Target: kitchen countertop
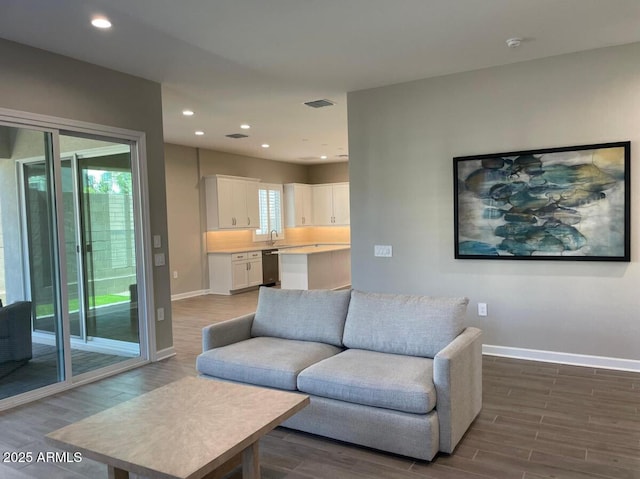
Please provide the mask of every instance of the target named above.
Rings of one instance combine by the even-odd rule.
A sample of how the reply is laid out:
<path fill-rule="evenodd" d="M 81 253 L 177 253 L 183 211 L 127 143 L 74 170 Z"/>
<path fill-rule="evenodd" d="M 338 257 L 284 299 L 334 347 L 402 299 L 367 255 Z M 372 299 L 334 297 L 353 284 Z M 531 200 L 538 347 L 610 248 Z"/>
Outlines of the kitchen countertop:
<path fill-rule="evenodd" d="M 283 255 L 306 255 L 330 252 L 334 251 L 349 250 L 351 245 L 345 244 L 335 244 L 331 245 L 327 244 L 319 244 L 315 245 L 293 248 L 286 249 L 282 251 L 278 251 L 278 254 Z"/>
<path fill-rule="evenodd" d="M 327 246 L 340 246 L 350 248 L 350 243 L 335 243 L 331 242 L 313 243 L 306 242 L 304 243 L 287 243 L 271 245 L 264 244 L 246 247 L 225 248 L 208 251 L 208 254 L 230 254 L 277 249 L 277 250 L 284 249 L 298 249 L 306 247 L 313 247 L 315 248 Z"/>

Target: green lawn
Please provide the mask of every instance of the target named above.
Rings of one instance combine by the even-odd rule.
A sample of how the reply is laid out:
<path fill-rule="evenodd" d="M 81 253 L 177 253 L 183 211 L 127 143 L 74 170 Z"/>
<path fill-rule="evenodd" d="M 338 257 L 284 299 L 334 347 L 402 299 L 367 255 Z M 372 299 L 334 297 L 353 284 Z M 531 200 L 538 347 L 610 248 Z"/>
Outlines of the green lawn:
<path fill-rule="evenodd" d="M 90 307 L 94 307 L 121 303 L 130 301 L 128 297 L 123 295 L 102 295 L 94 298 L 94 302 L 90 302 Z M 36 305 L 36 317 L 49 316 L 53 315 L 53 304 L 40 304 Z M 69 300 L 69 312 L 75 312 L 79 310 L 79 300 L 76 298 Z"/>

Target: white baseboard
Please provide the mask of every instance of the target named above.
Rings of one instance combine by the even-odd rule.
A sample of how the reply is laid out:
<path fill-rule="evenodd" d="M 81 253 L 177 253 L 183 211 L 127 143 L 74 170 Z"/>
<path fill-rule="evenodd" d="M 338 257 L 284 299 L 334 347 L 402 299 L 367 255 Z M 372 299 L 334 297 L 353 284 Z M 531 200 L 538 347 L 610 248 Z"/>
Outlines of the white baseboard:
<path fill-rule="evenodd" d="M 519 359 L 563 364 L 625 371 L 640 372 L 640 360 L 635 360 L 568 353 L 520 348 L 489 345 L 484 344 L 482 349 L 483 355 L 506 357 Z"/>
<path fill-rule="evenodd" d="M 210 294 L 210 290 L 197 290 L 199 291 L 194 291 L 185 293 L 181 293 L 177 294 L 171 296 L 171 301 L 181 300 L 204 295 L 209 294 Z"/>
<path fill-rule="evenodd" d="M 173 346 L 170 347 L 157 351 L 152 359 L 152 361 L 160 361 L 171 357 L 177 355 Z"/>

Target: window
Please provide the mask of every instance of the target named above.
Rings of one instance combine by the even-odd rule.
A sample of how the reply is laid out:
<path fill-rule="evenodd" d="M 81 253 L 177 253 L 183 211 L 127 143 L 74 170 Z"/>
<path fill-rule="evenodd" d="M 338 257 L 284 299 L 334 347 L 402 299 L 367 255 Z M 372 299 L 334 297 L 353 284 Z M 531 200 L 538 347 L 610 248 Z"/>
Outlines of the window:
<path fill-rule="evenodd" d="M 277 238 L 280 239 L 284 238 L 283 217 L 283 209 L 282 205 L 283 189 L 281 184 L 260 184 L 259 189 L 259 200 L 260 228 L 254 231 L 254 241 L 266 241 L 271 239 L 271 232 L 275 230 L 273 235 L 273 239 Z"/>

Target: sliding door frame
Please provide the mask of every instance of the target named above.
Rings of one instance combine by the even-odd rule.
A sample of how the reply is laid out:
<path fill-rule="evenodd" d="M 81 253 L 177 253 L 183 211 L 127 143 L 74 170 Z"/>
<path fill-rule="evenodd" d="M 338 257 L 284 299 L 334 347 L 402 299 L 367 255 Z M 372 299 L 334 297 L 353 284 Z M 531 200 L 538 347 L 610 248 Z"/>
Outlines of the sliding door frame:
<path fill-rule="evenodd" d="M 0 108 L 0 125 L 36 130 L 51 134 L 53 155 L 54 196 L 56 221 L 55 244 L 57 258 L 60 306 L 62 318 L 62 325 L 65 377 L 64 381 L 11 397 L 0 401 L 0 410 L 34 400 L 124 371 L 135 368 L 157 359 L 154 316 L 155 306 L 154 299 L 152 250 L 146 246 L 151 244 L 150 212 L 146 152 L 146 136 L 144 132 L 100 125 L 79 121 Z M 110 140 L 130 145 L 133 194 L 134 225 L 136 236 L 136 276 L 138 280 L 138 298 L 144 298 L 144 301 L 138 301 L 138 309 L 140 356 L 98 370 L 75 376 L 72 375 L 71 342 L 68 303 L 68 274 L 66 264 L 62 259 L 66 256 L 65 247 L 63 210 L 62 173 L 60 139 L 61 134 L 67 135 L 84 136 L 88 138 Z"/>

